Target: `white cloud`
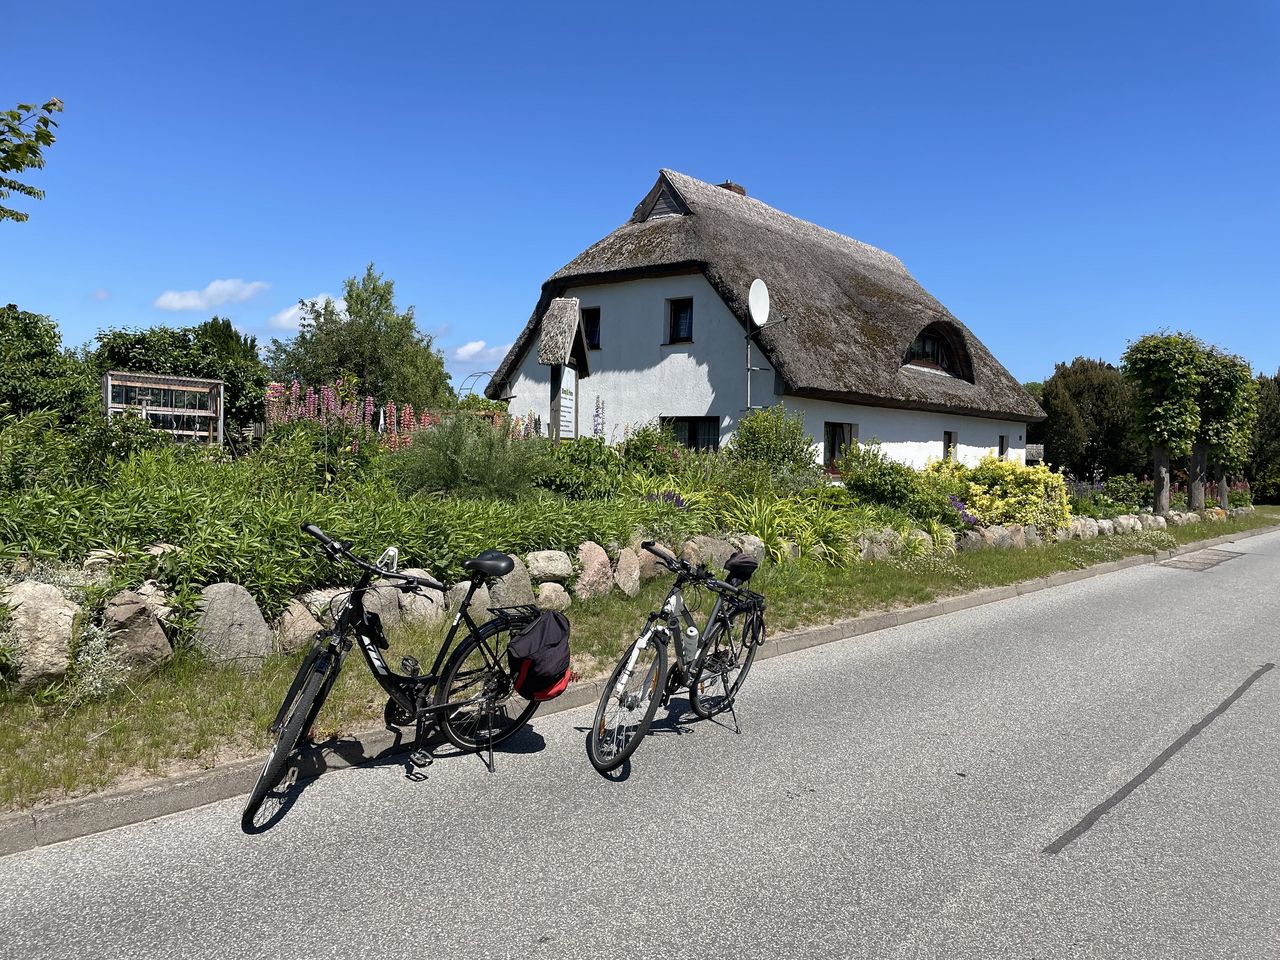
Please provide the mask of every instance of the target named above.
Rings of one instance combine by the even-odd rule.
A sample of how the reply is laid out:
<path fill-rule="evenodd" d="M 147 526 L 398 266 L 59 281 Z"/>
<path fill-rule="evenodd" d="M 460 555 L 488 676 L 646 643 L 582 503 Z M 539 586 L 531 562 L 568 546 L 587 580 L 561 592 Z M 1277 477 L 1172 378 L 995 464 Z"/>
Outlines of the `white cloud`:
<path fill-rule="evenodd" d="M 268 319 L 268 323 L 272 328 L 288 330 L 297 330 L 303 314 L 301 303 L 296 303 L 273 315 Z M 310 298 L 306 298 L 305 302 L 317 306 L 323 304 L 325 300 L 333 299 L 339 312 L 345 311 L 345 300 L 332 298 L 329 294 L 323 293 Z"/>
<path fill-rule="evenodd" d="M 269 287 L 268 283 L 261 281 L 246 281 L 242 279 L 219 279 L 210 283 L 202 290 L 174 291 L 165 291 L 154 301 L 154 306 L 160 309 L 173 311 L 188 310 L 206 310 L 223 304 L 244 302 Z"/>
<path fill-rule="evenodd" d="M 468 363 L 489 363 L 501 360 L 509 350 L 511 345 L 488 347 L 485 340 L 469 341 L 454 350 L 454 357 L 456 361 Z"/>
<path fill-rule="evenodd" d="M 94 301 L 105 301 L 110 299 L 110 293 L 104 288 L 99 288 L 93 292 L 91 296 Z"/>

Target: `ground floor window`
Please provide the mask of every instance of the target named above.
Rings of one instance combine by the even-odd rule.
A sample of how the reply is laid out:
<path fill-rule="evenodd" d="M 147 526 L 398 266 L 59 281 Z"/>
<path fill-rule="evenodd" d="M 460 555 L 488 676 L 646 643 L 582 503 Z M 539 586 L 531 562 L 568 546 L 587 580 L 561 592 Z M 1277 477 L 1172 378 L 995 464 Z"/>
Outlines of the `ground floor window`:
<path fill-rule="evenodd" d="M 824 466 L 830 469 L 835 469 L 839 461 L 844 455 L 852 444 L 857 442 L 859 438 L 857 424 L 844 422 L 824 422 Z"/>
<path fill-rule="evenodd" d="M 1009 450 L 1009 439 L 1008 435 L 999 435 L 998 442 L 998 455 L 999 459 L 1003 460 L 1007 458 Z"/>
<path fill-rule="evenodd" d="M 718 450 L 720 435 L 720 423 L 718 417 L 661 417 L 662 423 L 671 429 L 677 440 L 691 449 L 704 450 Z"/>
<path fill-rule="evenodd" d="M 958 444 L 958 434 L 954 431 L 944 431 L 943 438 L 943 459 L 948 460 L 952 459 L 955 453 L 955 449 Z"/>

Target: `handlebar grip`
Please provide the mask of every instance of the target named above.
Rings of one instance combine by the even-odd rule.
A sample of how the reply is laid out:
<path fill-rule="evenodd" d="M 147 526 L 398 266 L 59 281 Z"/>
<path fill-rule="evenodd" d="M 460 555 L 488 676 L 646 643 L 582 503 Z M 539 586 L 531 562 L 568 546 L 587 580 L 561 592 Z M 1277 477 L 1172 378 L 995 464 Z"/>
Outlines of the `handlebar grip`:
<path fill-rule="evenodd" d="M 326 547 L 332 546 L 334 542 L 331 538 L 315 525 L 311 523 L 303 523 L 301 526 L 302 531 L 313 537 Z"/>
<path fill-rule="evenodd" d="M 678 572 L 682 566 L 688 566 L 668 552 L 659 548 L 654 541 L 645 541 L 641 543 L 641 548 L 659 558 L 667 567 L 673 571 Z"/>

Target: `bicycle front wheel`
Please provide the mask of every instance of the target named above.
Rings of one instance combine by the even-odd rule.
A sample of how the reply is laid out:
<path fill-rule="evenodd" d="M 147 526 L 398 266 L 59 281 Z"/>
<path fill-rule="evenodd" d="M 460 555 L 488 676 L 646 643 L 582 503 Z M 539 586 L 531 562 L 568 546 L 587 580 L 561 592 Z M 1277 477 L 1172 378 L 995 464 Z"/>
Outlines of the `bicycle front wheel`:
<path fill-rule="evenodd" d="M 601 697 L 587 741 L 588 756 L 593 766 L 602 773 L 607 773 L 619 767 L 631 756 L 647 733 L 665 689 L 667 670 L 667 653 L 665 645 L 650 637 L 637 639 L 622 657 L 610 678 Z"/>
<path fill-rule="evenodd" d="M 759 611 L 749 608 L 739 612 L 725 621 L 712 642 L 704 651 L 697 662 L 690 685 L 690 702 L 695 715 L 705 719 L 727 710 L 733 703 L 747 676 L 759 645 L 764 639 L 763 615 Z"/>
<path fill-rule="evenodd" d="M 449 741 L 462 750 L 475 752 L 506 741 L 526 724 L 538 707 L 538 701 L 525 698 L 515 688 L 515 676 L 507 659 L 507 648 L 513 636 L 510 626 L 500 621 L 491 621 L 461 642 L 445 666 L 437 689 L 436 706 L 453 705 L 450 709 L 440 710 L 440 728 Z"/>
<path fill-rule="evenodd" d="M 265 799 L 280 781 L 288 762 L 304 734 L 310 729 L 336 677 L 338 666 L 336 658 L 323 655 L 318 658 L 308 657 L 302 669 L 309 671 L 281 727 L 279 734 L 268 755 L 242 814 L 242 828 L 249 832 L 253 827 L 255 819 Z"/>

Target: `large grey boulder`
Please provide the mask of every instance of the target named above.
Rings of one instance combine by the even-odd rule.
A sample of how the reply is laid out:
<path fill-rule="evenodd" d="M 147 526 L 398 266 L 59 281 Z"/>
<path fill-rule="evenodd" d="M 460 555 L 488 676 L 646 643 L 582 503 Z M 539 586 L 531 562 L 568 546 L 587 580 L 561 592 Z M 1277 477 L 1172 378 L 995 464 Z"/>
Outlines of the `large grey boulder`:
<path fill-rule="evenodd" d="M 1167 524 L 1164 518 L 1150 513 L 1143 513 L 1138 516 L 1142 529 L 1146 530 L 1159 529 L 1167 529 Z"/>
<path fill-rule="evenodd" d="M 513 569 L 507 574 L 497 579 L 490 588 L 491 597 L 494 606 L 503 607 L 534 604 L 534 596 L 530 574 L 525 564 L 519 557 L 512 555 Z"/>
<path fill-rule="evenodd" d="M 1023 549 L 1027 546 L 1026 537 L 1026 531 L 1024 526 L 1019 524 L 1006 524 L 1005 528 L 1011 540 L 1012 547 L 1016 549 Z"/>
<path fill-rule="evenodd" d="M 402 623 L 430 624 L 438 622 L 446 617 L 446 596 L 444 591 L 423 587 L 415 591 L 398 595 Z M 431 577 L 430 573 L 422 568 L 404 568 L 400 572 L 413 577 Z"/>
<path fill-rule="evenodd" d="M 648 550 L 640 549 L 636 553 L 639 559 L 641 580 L 649 580 L 665 575 L 670 572 L 660 559 Z M 657 548 L 674 555 L 674 551 L 660 543 L 654 543 Z"/>
<path fill-rule="evenodd" d="M 279 649 L 286 653 L 291 653 L 308 646 L 316 634 L 324 628 L 308 607 L 301 599 L 293 599 L 278 621 L 276 628 L 276 638 Z"/>
<path fill-rule="evenodd" d="M 1090 540 L 1098 537 L 1098 528 L 1097 521 L 1088 517 L 1077 517 L 1071 520 L 1069 528 L 1069 538 L 1077 540 Z"/>
<path fill-rule="evenodd" d="M 335 618 L 347 601 L 348 588 L 322 588 L 310 591 L 301 597 L 303 603 L 315 618 L 325 626 L 330 627 L 334 625 Z"/>
<path fill-rule="evenodd" d="M 172 648 L 157 617 L 153 614 L 144 597 L 135 592 L 127 590 L 117 594 L 108 601 L 104 618 L 109 647 L 118 663 L 127 668 L 147 668 L 168 660 L 172 655 Z"/>
<path fill-rule="evenodd" d="M 987 542 L 980 529 L 970 529 L 961 531 L 957 534 L 956 545 L 958 552 L 969 552 L 983 549 L 987 546 Z"/>
<path fill-rule="evenodd" d="M 934 545 L 933 539 L 927 531 L 917 528 L 909 531 L 906 538 L 908 543 L 917 543 L 921 545 L 919 549 L 924 553 L 932 552 Z"/>
<path fill-rule="evenodd" d="M 220 664 L 231 663 L 245 670 L 256 670 L 273 649 L 273 635 L 249 591 L 239 584 L 223 582 L 210 585 L 203 589 L 196 629 L 196 643 L 213 662 Z"/>
<path fill-rule="evenodd" d="M 619 589 L 628 597 L 634 597 L 638 595 L 640 589 L 641 575 L 641 560 L 635 551 L 630 548 L 624 547 L 619 551 L 617 564 L 614 570 L 614 580 Z"/>
<path fill-rule="evenodd" d="M 489 608 L 493 605 L 488 587 L 482 582 L 478 587 L 468 607 L 468 613 L 472 620 L 480 624 L 490 619 Z M 457 613 L 463 604 L 471 585 L 470 581 L 459 581 L 450 587 L 445 596 L 445 603 L 446 609 L 449 614 Z"/>
<path fill-rule="evenodd" d="M 698 535 L 685 542 L 682 547 L 681 557 L 691 564 L 705 564 L 713 570 L 722 569 L 730 556 L 735 552 L 734 546 L 726 540 L 702 535 Z"/>
<path fill-rule="evenodd" d="M 552 581 L 564 584 L 569 581 L 573 573 L 572 564 L 566 552 L 555 550 L 544 550 L 530 553 L 526 557 L 527 568 L 532 581 L 539 582 Z"/>
<path fill-rule="evenodd" d="M 750 534 L 738 534 L 728 538 L 731 545 L 737 550 L 752 557 L 759 563 L 763 563 L 765 556 L 765 546 L 763 541 L 757 536 Z"/>
<path fill-rule="evenodd" d="M 1042 536 L 1038 527 L 1033 524 L 1029 524 L 1023 527 L 1024 541 L 1024 546 L 1030 548 L 1040 546 L 1043 544 Z"/>
<path fill-rule="evenodd" d="M 561 584 L 553 582 L 544 582 L 539 585 L 536 602 L 538 607 L 545 610 L 565 611 L 569 609 L 571 602 L 570 595 Z"/>
<path fill-rule="evenodd" d="M 1136 532 L 1142 528 L 1141 521 L 1137 515 L 1121 515 L 1113 519 L 1115 530 L 1117 534 L 1124 534 Z"/>
<path fill-rule="evenodd" d="M 603 547 L 591 540 L 580 544 L 577 552 L 580 572 L 574 584 L 574 595 L 581 600 L 607 596 L 614 585 L 613 572 L 608 556 Z"/>
<path fill-rule="evenodd" d="M 376 614 L 381 622 L 384 631 L 389 631 L 399 627 L 402 618 L 400 604 L 401 592 L 393 583 L 386 581 L 375 581 L 364 594 L 364 606 L 366 613 Z"/>
<path fill-rule="evenodd" d="M 0 601 L 10 610 L 9 633 L 18 650 L 18 684 L 24 687 L 55 680 L 64 675 L 69 665 L 70 646 L 80 612 L 79 607 L 65 597 L 55 586 L 25 579 L 0 592 Z"/>
<path fill-rule="evenodd" d="M 1109 537 L 1115 534 L 1115 526 L 1113 521 L 1109 519 L 1097 519 L 1098 535 Z"/>
<path fill-rule="evenodd" d="M 1003 550 L 1014 548 L 1013 538 L 1007 528 L 1002 525 L 993 525 L 983 529 L 983 537 L 989 547 Z"/>

